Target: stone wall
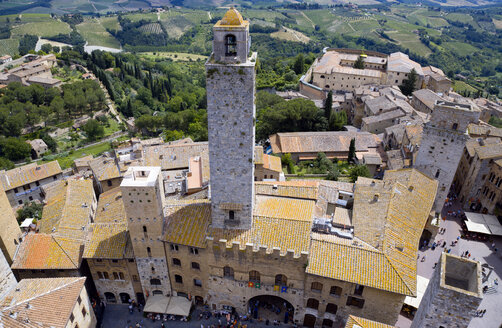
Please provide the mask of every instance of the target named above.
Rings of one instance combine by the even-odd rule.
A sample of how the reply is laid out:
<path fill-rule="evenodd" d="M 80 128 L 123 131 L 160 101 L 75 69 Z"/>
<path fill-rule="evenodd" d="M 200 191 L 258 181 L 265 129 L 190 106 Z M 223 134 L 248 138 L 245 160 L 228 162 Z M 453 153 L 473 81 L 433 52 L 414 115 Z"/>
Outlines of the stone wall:
<path fill-rule="evenodd" d="M 224 228 L 247 229 L 251 227 L 254 196 L 254 157 L 255 135 L 255 68 L 256 54 L 254 54 L 246 63 L 229 65 L 217 64 L 210 61 L 206 63 L 207 80 L 206 78 L 208 119 L 209 149 L 211 185 L 212 223 L 213 227 Z"/>

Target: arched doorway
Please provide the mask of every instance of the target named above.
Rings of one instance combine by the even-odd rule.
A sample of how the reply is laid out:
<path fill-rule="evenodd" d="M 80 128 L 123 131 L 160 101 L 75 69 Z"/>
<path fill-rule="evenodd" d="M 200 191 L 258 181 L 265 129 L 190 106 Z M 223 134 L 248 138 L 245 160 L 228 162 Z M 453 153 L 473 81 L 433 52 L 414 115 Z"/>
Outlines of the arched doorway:
<path fill-rule="evenodd" d="M 145 304 L 145 300 L 144 295 L 143 293 L 136 293 L 137 302 L 140 304 L 144 305 Z"/>
<path fill-rule="evenodd" d="M 106 300 L 106 302 L 109 303 L 116 303 L 116 298 L 114 294 L 110 292 L 106 292 L 104 293 Z"/>
<path fill-rule="evenodd" d="M 283 298 L 278 296 L 270 295 L 262 295 L 251 298 L 248 303 L 249 311 L 251 313 L 251 317 L 255 319 L 259 318 L 264 321 L 268 320 L 271 322 L 277 321 L 287 323 L 293 321 L 294 313 L 294 308 L 292 304 Z"/>
<path fill-rule="evenodd" d="M 308 327 L 313 327 L 315 326 L 316 318 L 314 315 L 309 314 L 305 314 L 304 320 L 303 322 L 303 326 Z"/>
<path fill-rule="evenodd" d="M 121 300 L 122 303 L 125 304 L 129 302 L 129 299 L 131 299 L 129 294 L 127 293 L 120 293 L 119 296 Z"/>
<path fill-rule="evenodd" d="M 333 325 L 333 321 L 329 319 L 324 319 L 322 323 L 322 327 L 331 328 Z"/>
<path fill-rule="evenodd" d="M 195 296 L 195 304 L 198 305 L 203 305 L 204 303 L 203 297 L 199 296 Z"/>
<path fill-rule="evenodd" d="M 432 234 L 429 230 L 425 229 L 424 229 L 420 239 L 420 242 L 418 246 L 420 249 L 424 244 L 428 245 L 432 236 Z"/>

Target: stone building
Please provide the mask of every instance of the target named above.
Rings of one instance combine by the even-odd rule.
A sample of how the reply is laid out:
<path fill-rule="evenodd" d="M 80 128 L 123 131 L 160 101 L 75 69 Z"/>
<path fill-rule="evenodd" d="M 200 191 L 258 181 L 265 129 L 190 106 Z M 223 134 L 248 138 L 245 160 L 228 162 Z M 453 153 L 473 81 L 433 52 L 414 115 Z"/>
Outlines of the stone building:
<path fill-rule="evenodd" d="M 75 278 L 57 278 L 25 279 L 19 282 L 16 287 L 9 292 L 4 298 L 0 300 L 0 326 L 12 328 L 38 328 L 42 327 L 61 328 L 96 328 L 96 318 L 85 287 L 86 278 L 82 277 Z"/>
<path fill-rule="evenodd" d="M 91 180 L 61 180 L 45 187 L 46 199 L 47 204 L 43 208 L 42 217 L 38 223 L 38 233 L 28 233 L 20 245 L 13 262 L 12 268 L 17 277 L 23 278 L 35 278 L 79 276 L 86 273 L 81 271 L 82 257 L 87 227 L 92 221 L 95 214 L 97 203 Z"/>
<path fill-rule="evenodd" d="M 466 142 L 468 138 L 467 128 L 470 123 L 477 123 L 480 114 L 478 109 L 470 105 L 442 101 L 436 103 L 429 122 L 426 123 L 423 130 L 421 145 L 416 158 L 416 162 L 414 167 L 431 177 L 433 177 L 439 181 L 438 191 L 436 197 L 434 210 L 440 214 L 448 194 Z"/>
<path fill-rule="evenodd" d="M 108 303 L 122 302 L 127 304 L 129 299 L 134 299 L 144 303 L 144 297 L 134 256 L 132 245 L 127 227 L 127 220 L 122 195 L 120 188 L 115 188 L 101 194 L 98 203 L 94 223 L 90 224 L 83 257 L 87 262 L 99 296 Z"/>
<path fill-rule="evenodd" d="M 254 196 L 254 190 L 253 186 L 254 176 L 255 118 L 255 65 L 257 58 L 256 53 L 250 54 L 249 22 L 244 20 L 238 11 L 232 8 L 225 15 L 213 28 L 213 53 L 206 63 L 206 81 L 207 97 L 209 150 L 213 225 L 221 228 L 230 227 L 237 229 L 246 229 L 251 227 Z M 233 151 L 222 151 L 224 149 Z"/>
<path fill-rule="evenodd" d="M 483 298 L 482 289 L 482 282 L 481 267 L 480 263 L 443 252 L 423 297 L 420 305 L 412 323 L 411 328 L 433 327 L 452 327 L 467 328 Z"/>
<path fill-rule="evenodd" d="M 32 154 L 32 158 L 35 159 L 39 158 L 42 154 L 46 153 L 49 149 L 46 143 L 41 139 L 36 139 L 32 140 L 26 141 L 32 148 L 31 152 Z"/>
<path fill-rule="evenodd" d="M 255 171 L 254 173 L 255 177 L 255 181 L 262 181 L 265 179 L 269 179 L 278 181 L 284 178 L 282 170 L 281 159 L 280 157 L 266 154 L 263 153 L 263 147 L 259 146 L 256 146 L 255 149 L 254 161 L 255 165 Z"/>
<path fill-rule="evenodd" d="M 445 95 L 449 93 L 452 87 L 452 81 L 446 76 L 442 70 L 436 67 L 432 66 L 428 66 L 422 68 L 425 78 L 424 79 L 424 83 L 426 87 L 434 92 L 438 93 L 445 94 Z"/>
<path fill-rule="evenodd" d="M 491 172 L 494 168 L 492 164 L 496 161 L 502 159 L 502 141 L 498 138 L 480 138 L 469 140 L 466 144 L 465 148 L 459 163 L 453 183 L 455 190 L 460 198 L 460 202 L 464 205 L 466 209 L 475 210 L 481 209 L 481 199 L 485 197 L 494 201 L 494 192 L 488 192 L 490 188 L 484 186 L 487 180 L 493 179 L 497 174 Z"/>
<path fill-rule="evenodd" d="M 92 172 L 94 181 L 95 188 L 98 194 L 100 194 L 114 188 L 119 187 L 122 180 L 122 176 L 120 168 L 115 158 L 101 156 L 101 157 L 96 158 L 88 161 L 88 164 Z"/>
<path fill-rule="evenodd" d="M 0 303 L 2 298 L 17 285 L 17 281 L 11 269 L 7 260 L 2 251 L 0 251 Z"/>
<path fill-rule="evenodd" d="M 13 210 L 10 204 L 6 194 L 0 185 L 0 213 L 2 213 L 0 217 L 0 250 L 4 255 L 8 263 L 11 264 L 13 260 L 18 245 L 21 241 L 21 231 L 15 215 Z"/>
<path fill-rule="evenodd" d="M 363 155 L 369 153 L 376 154 L 380 153 L 380 148 L 381 141 L 378 136 L 368 132 L 342 131 L 331 131 L 327 132 L 300 132 L 278 133 L 269 137 L 273 154 L 280 155 L 290 153 L 293 160 L 297 162 L 303 160 L 314 160 L 319 152 L 323 152 L 329 158 L 347 159 L 351 140 L 355 139 L 356 156 L 361 160 Z"/>
<path fill-rule="evenodd" d="M 139 277 L 145 296 L 160 294 L 170 296 L 171 292 L 171 283 L 168 276 L 168 270 L 164 245 L 159 235 L 163 229 L 163 207 L 166 202 L 160 167 L 130 167 L 126 173 L 120 187 L 126 215 L 128 228 L 131 240 Z"/>
<path fill-rule="evenodd" d="M 421 89 L 413 92 L 412 97 L 411 105 L 417 110 L 424 113 L 429 114 L 433 111 L 435 106 L 436 102 L 445 100 L 440 96 L 436 93 L 431 90 L 427 89 Z"/>
<path fill-rule="evenodd" d="M 62 171 L 57 160 L 39 165 L 36 163 L 29 164 L 6 171 L 0 171 L 0 180 L 7 196 L 12 207 L 15 208 L 28 202 L 35 201 L 41 201 L 46 197 L 40 188 L 45 185 L 62 178 Z"/>

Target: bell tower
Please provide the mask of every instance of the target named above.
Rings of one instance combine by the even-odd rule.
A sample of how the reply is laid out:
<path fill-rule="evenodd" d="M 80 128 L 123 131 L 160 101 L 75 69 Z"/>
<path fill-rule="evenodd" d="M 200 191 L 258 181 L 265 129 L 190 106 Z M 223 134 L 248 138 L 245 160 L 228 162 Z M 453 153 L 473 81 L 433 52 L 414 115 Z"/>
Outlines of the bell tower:
<path fill-rule="evenodd" d="M 250 229 L 252 222 L 254 195 L 255 98 L 255 71 L 256 53 L 249 54 L 249 22 L 244 20 L 239 12 L 235 8 L 231 8 L 220 21 L 216 23 L 214 27 L 213 53 L 206 63 L 206 78 L 209 146 L 210 172 L 210 186 L 212 210 L 212 226 L 216 228 L 235 229 Z"/>

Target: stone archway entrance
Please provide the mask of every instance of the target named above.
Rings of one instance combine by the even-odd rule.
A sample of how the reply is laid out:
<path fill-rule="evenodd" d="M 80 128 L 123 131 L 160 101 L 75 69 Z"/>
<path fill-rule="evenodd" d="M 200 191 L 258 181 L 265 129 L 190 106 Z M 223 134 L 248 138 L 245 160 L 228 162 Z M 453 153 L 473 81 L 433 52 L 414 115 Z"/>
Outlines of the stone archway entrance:
<path fill-rule="evenodd" d="M 128 300 L 131 299 L 128 293 L 120 293 L 119 295 L 122 303 L 125 304 L 126 304 L 130 301 Z"/>
<path fill-rule="evenodd" d="M 260 319 L 266 322 L 268 320 L 272 324 L 275 320 L 278 322 L 285 322 L 283 323 L 293 322 L 294 312 L 294 308 L 292 304 L 283 298 L 278 296 L 270 295 L 262 295 L 251 298 L 248 303 L 249 312 L 251 313 L 251 317 L 255 319 Z"/>
<path fill-rule="evenodd" d="M 424 242 L 426 245 L 430 242 L 432 235 L 432 234 L 429 230 L 425 229 L 424 229 L 420 239 L 420 242 L 418 247 L 421 248 L 424 246 Z"/>
<path fill-rule="evenodd" d="M 110 292 L 106 292 L 104 293 L 105 297 L 107 303 L 116 303 L 116 298 L 114 294 Z"/>

